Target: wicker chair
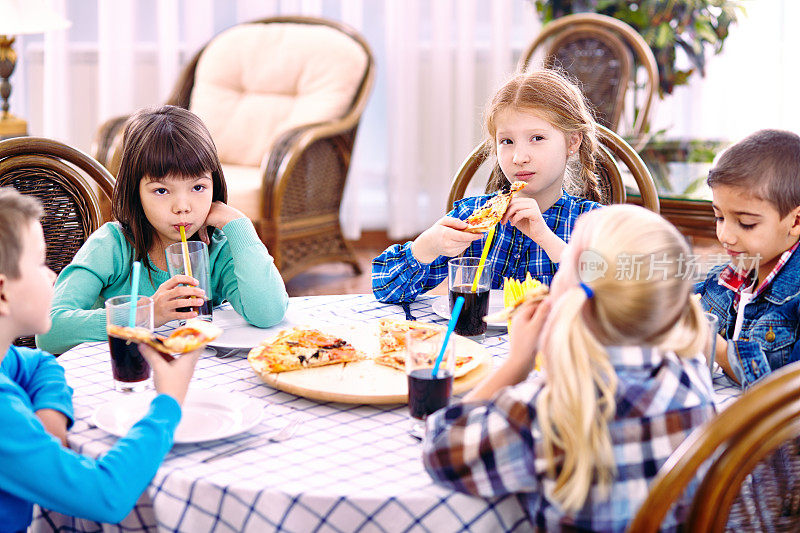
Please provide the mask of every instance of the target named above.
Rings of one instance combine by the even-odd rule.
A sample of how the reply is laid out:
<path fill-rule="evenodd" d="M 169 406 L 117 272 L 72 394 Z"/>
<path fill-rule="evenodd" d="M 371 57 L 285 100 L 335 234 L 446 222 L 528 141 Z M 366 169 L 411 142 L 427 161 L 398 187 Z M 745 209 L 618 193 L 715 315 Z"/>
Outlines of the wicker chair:
<path fill-rule="evenodd" d="M 368 44 L 354 29 L 337 22 L 312 17 L 275 17 L 235 26 L 211 40 L 187 65 L 167 103 L 190 109 L 201 117 L 209 128 L 219 152 L 228 185 L 229 203 L 252 218 L 260 237 L 266 244 L 285 280 L 316 264 L 334 261 L 348 262 L 359 275 L 361 269 L 351 248 L 342 235 L 339 211 L 358 124 L 374 81 L 374 60 Z M 286 68 L 296 70 L 304 59 L 296 56 L 301 45 L 306 55 L 312 50 L 317 56 L 332 55 L 328 42 L 318 39 L 319 35 L 337 40 L 364 61 L 357 68 L 348 66 L 337 56 L 320 67 L 318 58 L 313 71 L 300 78 L 302 83 L 316 83 L 322 87 L 334 85 L 339 77 L 327 81 L 316 75 L 322 67 L 344 69 L 354 81 L 335 116 L 316 116 L 307 111 L 306 121 L 284 121 L 273 129 L 266 127 L 275 122 L 275 100 L 291 98 L 296 88 L 288 86 L 274 92 L 271 83 L 284 83 L 283 77 L 275 74 L 275 62 L 291 63 Z M 250 95 L 262 105 L 252 105 L 242 114 L 242 109 L 217 103 L 208 91 L 209 62 L 214 58 L 222 72 L 231 67 L 225 63 L 242 63 L 240 75 L 260 78 L 246 81 L 242 86 L 253 85 Z M 127 117 L 117 117 L 102 125 L 95 140 L 94 156 L 115 174 L 119 166 L 121 137 Z M 220 55 L 218 50 L 238 32 L 248 34 L 256 45 Z M 316 103 L 301 102 L 294 94 L 296 104 L 291 113 L 319 107 Z M 235 86 L 240 80 L 223 76 L 221 92 L 236 91 L 223 85 Z M 238 139 L 230 134 L 239 118 L 253 127 L 241 128 Z M 207 76 L 199 86 L 205 96 L 198 97 L 196 75 Z M 250 134 L 270 139 L 262 144 Z M 259 33 L 273 35 L 280 32 L 278 37 L 258 37 Z"/>
<path fill-rule="evenodd" d="M 657 213 L 659 212 L 659 199 L 655 185 L 648 169 L 636 152 L 629 144 L 615 133 L 598 123 L 598 136 L 601 148 L 598 175 L 602 199 L 601 204 L 626 203 L 626 191 L 623 183 L 620 163 L 632 174 L 641 195 L 641 205 Z M 448 212 L 453 206 L 455 201 L 464 197 L 471 182 L 489 157 L 489 151 L 485 144 L 481 144 L 465 159 L 452 181 L 448 201 Z M 495 163 L 490 172 L 500 173 L 499 166 Z"/>
<path fill-rule="evenodd" d="M 579 80 L 588 99 L 595 107 L 597 121 L 608 128 L 636 137 L 643 135 L 647 130 L 649 116 L 653 100 L 659 85 L 658 67 L 653 53 L 642 37 L 631 27 L 623 22 L 607 16 L 597 14 L 581 13 L 558 18 L 545 25 L 539 35 L 521 55 L 517 69 L 522 71 L 527 68 L 535 54 L 544 51 L 544 67 L 550 68 L 557 66 Z M 637 90 L 637 70 L 644 69 L 644 85 L 641 90 L 642 94 L 636 96 L 638 111 L 630 131 L 621 125 L 627 89 Z"/>
<path fill-rule="evenodd" d="M 70 261 L 91 233 L 95 231 L 105 221 L 101 213 L 100 194 L 110 204 L 115 180 L 104 167 L 85 153 L 54 140 L 31 137 L 19 137 L 0 141 L 0 187 L 11 186 L 23 193 L 36 196 L 42 203 L 45 212 L 41 221 L 46 243 L 46 264 L 58 274 Z M 33 336 L 17 339 L 16 345 L 35 347 Z"/>
<path fill-rule="evenodd" d="M 693 497 L 684 529 L 688 531 L 800 531 L 800 362 L 795 362 L 780 369 L 755 385 L 715 418 L 695 430 L 675 451 L 661 468 L 651 486 L 650 493 L 629 527 L 631 533 L 657 532 L 666 512 L 681 496 L 700 468 L 708 469 Z"/>

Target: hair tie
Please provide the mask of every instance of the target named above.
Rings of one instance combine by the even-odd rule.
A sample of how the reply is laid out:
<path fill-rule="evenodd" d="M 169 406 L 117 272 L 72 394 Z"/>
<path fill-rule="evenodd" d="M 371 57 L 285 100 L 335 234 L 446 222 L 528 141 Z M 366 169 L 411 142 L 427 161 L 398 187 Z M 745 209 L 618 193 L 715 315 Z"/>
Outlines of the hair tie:
<path fill-rule="evenodd" d="M 582 288 L 586 295 L 587 299 L 592 299 L 594 295 L 594 291 L 585 283 L 582 281 L 578 283 L 581 288 Z"/>

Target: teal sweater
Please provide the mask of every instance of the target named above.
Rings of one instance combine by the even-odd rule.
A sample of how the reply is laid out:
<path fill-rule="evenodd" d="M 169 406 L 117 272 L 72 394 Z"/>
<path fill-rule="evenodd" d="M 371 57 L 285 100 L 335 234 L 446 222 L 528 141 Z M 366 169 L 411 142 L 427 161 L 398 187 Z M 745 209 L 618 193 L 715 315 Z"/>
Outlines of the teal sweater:
<path fill-rule="evenodd" d="M 107 340 L 104 300 L 119 295 L 130 294 L 132 265 L 135 251 L 125 238 L 118 222 L 105 224 L 90 236 L 71 262 L 58 276 L 51 313 L 52 325 L 48 333 L 36 337 L 37 347 L 58 355 L 82 342 Z M 212 302 L 215 306 L 226 300 L 250 323 L 259 327 L 269 327 L 281 321 L 288 305 L 288 297 L 281 277 L 268 251 L 258 237 L 249 219 L 241 218 L 230 222 L 212 235 L 209 250 Z M 166 271 L 156 268 L 149 270 L 143 269 L 138 292 L 145 296 L 152 296 L 160 285 L 170 279 Z"/>

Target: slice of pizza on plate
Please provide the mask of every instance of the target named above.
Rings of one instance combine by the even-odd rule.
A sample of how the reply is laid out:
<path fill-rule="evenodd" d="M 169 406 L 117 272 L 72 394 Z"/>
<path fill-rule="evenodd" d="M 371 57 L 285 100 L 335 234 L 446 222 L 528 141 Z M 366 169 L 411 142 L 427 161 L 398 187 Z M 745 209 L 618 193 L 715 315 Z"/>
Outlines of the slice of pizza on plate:
<path fill-rule="evenodd" d="M 527 186 L 525 181 L 515 181 L 508 192 L 500 192 L 494 196 L 485 204 L 479 209 L 471 214 L 465 221 L 469 227 L 463 231 L 471 233 L 480 233 L 487 232 L 489 229 L 500 221 L 508 208 L 511 200 L 515 193 Z"/>
<path fill-rule="evenodd" d="M 357 361 L 366 359 L 366 355 L 357 349 L 345 340 L 318 330 L 309 328 L 295 327 L 280 332 L 274 339 L 265 341 L 251 349 L 248 355 L 248 360 L 255 371 L 260 374 L 276 373 Z"/>

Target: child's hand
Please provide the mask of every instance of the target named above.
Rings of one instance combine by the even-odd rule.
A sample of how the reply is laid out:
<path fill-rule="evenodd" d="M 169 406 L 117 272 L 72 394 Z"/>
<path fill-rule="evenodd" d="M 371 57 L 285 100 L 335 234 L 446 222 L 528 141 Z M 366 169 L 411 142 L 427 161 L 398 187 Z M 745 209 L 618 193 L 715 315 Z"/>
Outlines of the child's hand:
<path fill-rule="evenodd" d="M 489 400 L 502 388 L 515 385 L 525 380 L 533 369 L 541 332 L 545 321 L 550 311 L 551 305 L 549 298 L 539 302 L 527 302 L 522 304 L 515 313 L 511 327 L 510 355 L 497 370 L 479 384 L 464 397 L 464 402 L 481 401 Z"/>
<path fill-rule="evenodd" d="M 727 356 L 728 340 L 718 333 L 717 336 L 715 354 L 715 362 L 720 366 L 724 373 L 737 383 L 739 383 L 738 379 L 736 378 Z"/>
<path fill-rule="evenodd" d="M 173 397 L 178 403 L 182 405 L 197 361 L 202 353 L 202 349 L 197 350 L 183 354 L 171 362 L 168 362 L 152 348 L 140 343 L 139 350 L 153 370 L 153 378 L 156 391 Z"/>
<path fill-rule="evenodd" d="M 183 320 L 198 317 L 197 308 L 205 302 L 205 292 L 197 286 L 199 281 L 191 277 L 184 275 L 177 275 L 162 283 L 153 296 L 154 304 L 154 326 L 159 327 L 167 322 L 178 319 Z M 184 307 L 193 307 L 190 312 L 181 312 L 176 309 Z"/>
<path fill-rule="evenodd" d="M 515 365 L 521 377 L 520 382 L 534 369 L 535 357 L 540 348 L 540 339 L 543 327 L 551 309 L 552 305 L 550 297 L 545 300 L 526 302 L 519 307 L 513 316 L 511 325 L 509 362 Z"/>
<path fill-rule="evenodd" d="M 446 216 L 438 220 L 435 224 L 418 236 L 412 244 L 411 251 L 415 258 L 422 263 L 430 263 L 438 257 L 442 255 L 449 257 L 453 257 L 461 253 L 474 241 L 481 239 L 483 235 L 464 232 L 468 225 L 463 220 Z"/>
<path fill-rule="evenodd" d="M 54 409 L 46 408 L 35 411 L 36 416 L 40 419 L 46 431 L 57 438 L 67 448 L 67 438 L 66 440 L 68 419 L 63 413 Z"/>
<path fill-rule="evenodd" d="M 508 208 L 500 222 L 503 223 L 510 223 L 521 231 L 527 236 L 538 243 L 551 231 L 546 224 L 537 201 L 533 198 L 519 197 L 516 196 L 512 198 Z"/>
<path fill-rule="evenodd" d="M 208 245 L 210 241 L 207 231 L 207 226 L 212 226 L 221 230 L 225 225 L 233 220 L 246 217 L 242 212 L 220 201 L 215 201 L 212 204 L 205 222 L 198 232 L 200 239 Z"/>

